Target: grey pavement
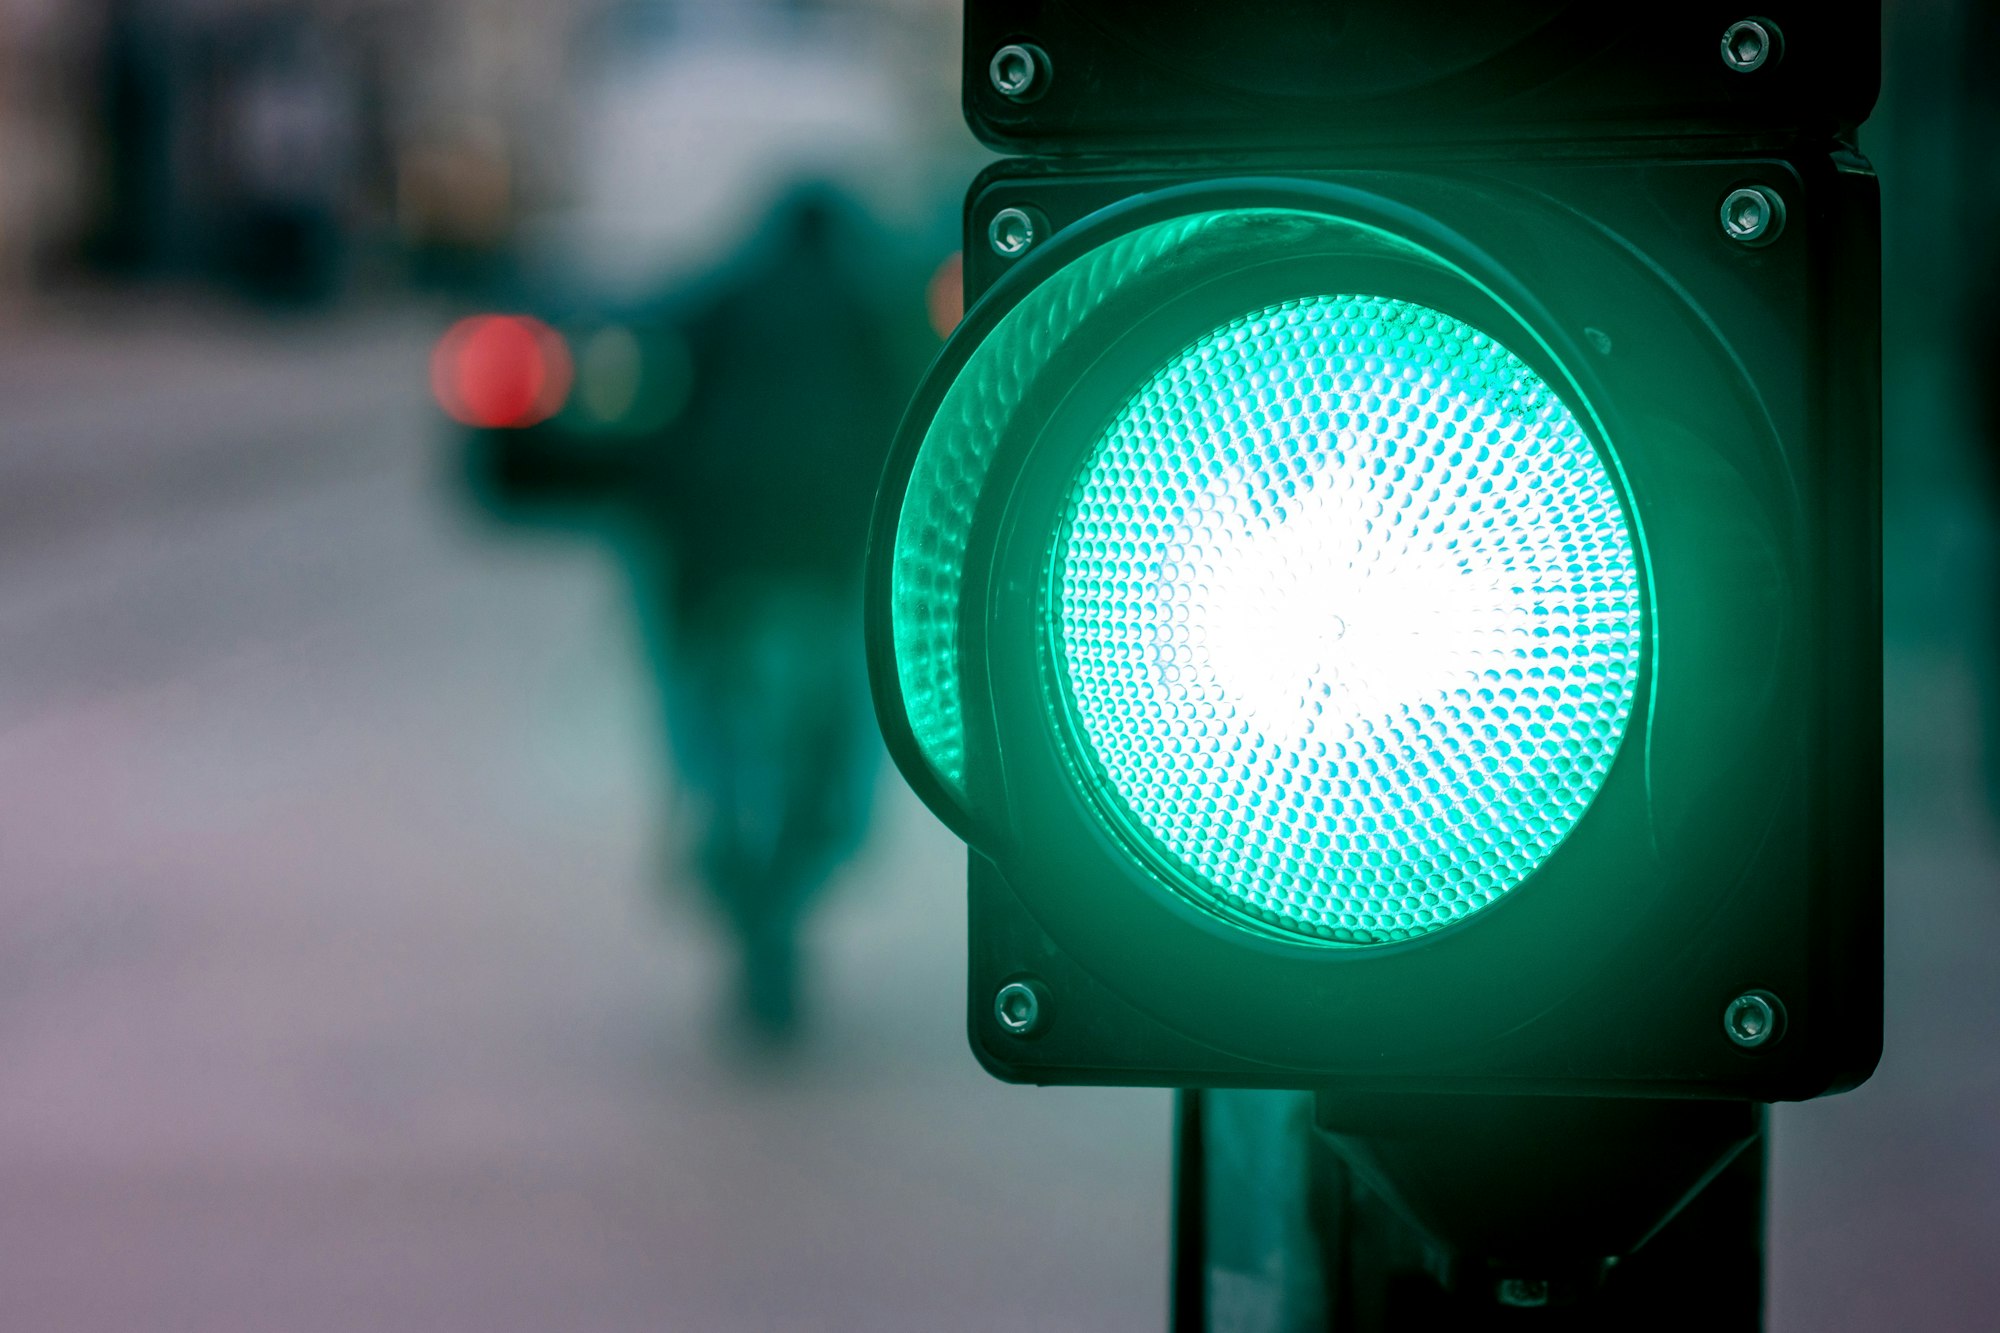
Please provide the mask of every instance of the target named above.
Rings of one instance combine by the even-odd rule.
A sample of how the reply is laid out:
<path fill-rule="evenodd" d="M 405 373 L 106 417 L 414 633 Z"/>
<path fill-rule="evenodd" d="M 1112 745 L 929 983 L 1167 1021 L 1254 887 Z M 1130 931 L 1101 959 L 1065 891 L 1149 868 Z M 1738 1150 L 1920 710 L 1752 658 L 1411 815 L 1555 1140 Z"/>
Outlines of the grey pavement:
<path fill-rule="evenodd" d="M 795 1066 L 742 1060 L 717 1040 L 718 941 L 692 892 L 655 892 L 677 862 L 656 720 L 617 573 L 585 544 L 492 531 L 463 509 L 422 383 L 431 324 L 410 318 L 294 328 L 175 310 L 6 331 L 0 343 L 0 1328 L 14 1330 L 1157 1329 L 1164 1309 L 1169 1107 L 1163 1092 L 1032 1091 L 991 1083 L 962 1048 L 963 870 L 959 846 L 887 780 L 879 833 L 813 924 L 822 955 L 814 1039 Z"/>

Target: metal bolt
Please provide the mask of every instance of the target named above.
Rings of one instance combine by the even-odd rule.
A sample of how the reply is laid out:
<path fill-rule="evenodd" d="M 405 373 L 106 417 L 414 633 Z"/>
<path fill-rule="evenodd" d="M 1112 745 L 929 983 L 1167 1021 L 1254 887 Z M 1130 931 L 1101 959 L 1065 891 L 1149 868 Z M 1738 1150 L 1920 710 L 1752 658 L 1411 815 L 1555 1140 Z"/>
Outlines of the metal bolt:
<path fill-rule="evenodd" d="M 1538 1308 L 1550 1304 L 1550 1285 L 1547 1280 L 1520 1278 L 1501 1279 L 1496 1288 L 1496 1296 L 1498 1303 L 1504 1306 L 1519 1308 Z"/>
<path fill-rule="evenodd" d="M 1014 206 L 998 211 L 990 221 L 988 232 L 989 242 L 995 253 L 1006 258 L 1015 258 L 1026 252 L 1039 239 L 1034 218 L 1025 210 Z"/>
<path fill-rule="evenodd" d="M 1776 996 L 1765 990 L 1751 990 L 1737 997 L 1727 1006 L 1724 1016 L 1724 1029 L 1731 1041 L 1744 1049 L 1756 1049 L 1782 1037 L 1785 1020 L 1784 1007 Z"/>
<path fill-rule="evenodd" d="M 1736 188 L 1729 193 L 1721 205 L 1720 218 L 1724 233 L 1733 241 L 1750 246 L 1763 246 L 1775 241 L 1782 232 L 1785 216 L 1783 201 L 1775 192 L 1765 187 L 1753 185 Z"/>
<path fill-rule="evenodd" d="M 1749 18 L 1730 24 L 1721 38 L 1721 57 L 1729 68 L 1741 73 L 1750 73 L 1769 63 L 1777 53 L 1780 37 L 1776 27 L 1769 19 Z"/>
<path fill-rule="evenodd" d="M 989 63 L 989 76 L 994 89 L 1012 101 L 1025 101 L 1040 96 L 1047 80 L 1048 58 L 1039 48 L 1024 44 L 1009 44 L 998 49 Z"/>
<path fill-rule="evenodd" d="M 994 1004 L 995 1018 L 1010 1035 L 1023 1038 L 1035 1035 L 1044 1023 L 1044 1008 L 1039 986 L 1032 982 L 1015 981 L 1002 986 L 996 994 Z"/>

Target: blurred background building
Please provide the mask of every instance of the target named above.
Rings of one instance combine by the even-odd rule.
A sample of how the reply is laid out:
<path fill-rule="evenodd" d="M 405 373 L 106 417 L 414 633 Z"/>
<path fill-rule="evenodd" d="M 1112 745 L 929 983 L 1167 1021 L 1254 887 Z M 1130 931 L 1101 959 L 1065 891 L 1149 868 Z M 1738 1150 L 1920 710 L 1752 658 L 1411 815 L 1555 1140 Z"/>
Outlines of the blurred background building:
<path fill-rule="evenodd" d="M 259 215 L 283 214 L 324 232 L 320 244 L 359 264 L 365 280 L 493 278 L 496 263 L 586 238 L 593 262 L 625 275 L 694 264 L 746 227 L 761 200 L 798 172 L 843 175 L 892 212 L 936 204 L 940 157 L 967 154 L 955 117 L 937 115 L 955 102 L 955 6 L 938 0 L 43 0 L 10 0 L 0 19 L 0 140 L 9 167 L 0 194 L 0 263 L 12 290 L 79 267 L 141 275 L 242 276 L 259 258 L 243 234 Z M 267 272 L 312 267 L 310 243 L 295 262 L 265 255 Z"/>
<path fill-rule="evenodd" d="M 733 961 L 687 865 L 689 785 L 671 764 L 632 552 L 590 523 L 501 527 L 465 493 L 466 436 L 432 397 L 433 351 L 461 316 L 533 313 L 562 335 L 575 383 L 641 353 L 576 331 L 673 325 L 739 266 L 775 202 L 806 178 L 833 186 L 873 228 L 872 297 L 888 318 L 952 323 L 932 276 L 955 250 L 958 200 L 982 157 L 957 115 L 956 0 L 0 0 L 0 1070 L 0 1327 L 55 1330 L 1158 1329 L 1166 1297 L 1169 1100 L 1156 1091 L 1017 1089 L 988 1081 L 963 1047 L 963 850 L 884 774 L 870 838 L 802 923 L 818 964 L 810 1042 L 774 1063 L 716 1039 Z M 1999 1306 L 2000 846 L 1993 799 L 2000 670 L 1994 385 L 1996 28 L 1992 0 L 1889 0 L 1884 99 L 1862 142 L 1883 173 L 1887 277 L 1889 980 L 1887 1055 L 1856 1094 L 1778 1111 L 1771 1202 L 1774 1330 L 1991 1329 Z"/>

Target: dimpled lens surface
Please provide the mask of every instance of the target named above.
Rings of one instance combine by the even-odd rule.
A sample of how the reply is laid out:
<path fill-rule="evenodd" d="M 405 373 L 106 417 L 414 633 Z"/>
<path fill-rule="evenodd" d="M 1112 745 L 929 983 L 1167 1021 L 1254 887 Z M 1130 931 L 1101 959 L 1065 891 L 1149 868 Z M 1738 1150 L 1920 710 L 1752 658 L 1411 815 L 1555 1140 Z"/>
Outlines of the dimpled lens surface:
<path fill-rule="evenodd" d="M 1287 302 L 1232 321 L 1174 357 L 1119 411 L 1078 480 L 1056 546 L 1055 628 L 1066 698 L 1116 820 L 1158 845 L 1184 893 L 1227 915 L 1328 944 L 1376 944 L 1426 934 L 1493 902 L 1542 864 L 1581 816 L 1606 776 L 1633 707 L 1642 644 L 1638 569 L 1613 482 L 1566 405 L 1515 355 L 1458 319 L 1406 301 L 1333 295 Z"/>

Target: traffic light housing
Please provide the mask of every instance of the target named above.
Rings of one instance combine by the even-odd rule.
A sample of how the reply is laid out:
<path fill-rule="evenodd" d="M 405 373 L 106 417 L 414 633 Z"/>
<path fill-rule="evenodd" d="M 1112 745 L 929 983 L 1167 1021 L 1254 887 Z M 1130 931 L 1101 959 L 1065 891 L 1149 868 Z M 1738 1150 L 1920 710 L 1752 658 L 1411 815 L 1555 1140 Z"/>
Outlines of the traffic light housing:
<path fill-rule="evenodd" d="M 1865 1079 L 1880 1046 L 1878 194 L 1850 134 L 1874 97 L 1872 10 L 1828 5 L 1754 19 L 1763 55 L 1745 70 L 1741 17 L 1685 6 L 1607 16 L 1573 4 L 1474 7 L 1456 43 L 1405 43 L 1422 56 L 1326 94 L 1296 56 L 1324 48 L 1352 64 L 1412 27 L 1392 6 L 1289 5 L 1218 27 L 1206 7 L 967 6 L 967 118 L 994 146 L 1031 152 L 988 169 L 966 202 L 968 311 L 908 412 L 884 478 L 870 558 L 870 650 L 879 716 L 903 774 L 971 849 L 969 1036 L 986 1067 L 1016 1081 L 1779 1100 L 1815 1096 Z"/>

